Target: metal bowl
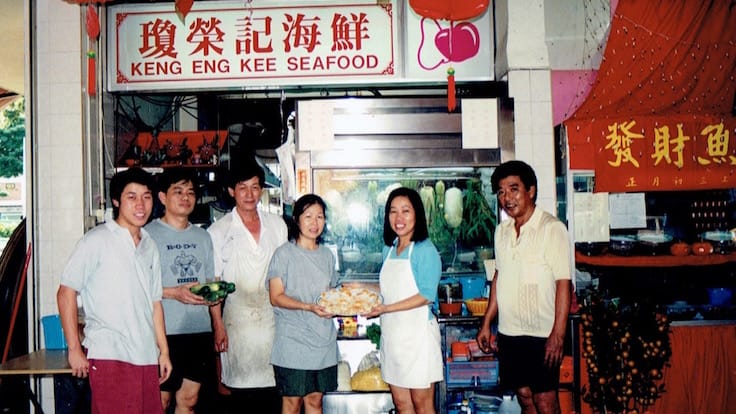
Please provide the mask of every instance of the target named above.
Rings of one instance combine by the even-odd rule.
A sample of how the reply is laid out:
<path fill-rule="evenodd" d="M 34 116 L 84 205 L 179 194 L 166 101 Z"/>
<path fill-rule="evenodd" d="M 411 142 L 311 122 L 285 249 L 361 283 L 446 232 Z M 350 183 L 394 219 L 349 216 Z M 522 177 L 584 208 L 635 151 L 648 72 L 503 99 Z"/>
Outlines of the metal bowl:
<path fill-rule="evenodd" d="M 612 235 L 609 242 L 608 251 L 613 254 L 621 256 L 629 256 L 633 255 L 637 242 L 636 236 L 630 235 Z"/>
<path fill-rule="evenodd" d="M 637 243 L 640 254 L 645 255 L 656 255 L 669 254 L 669 248 L 672 243 L 673 239 L 672 235 L 660 232 L 643 232 L 637 235 Z"/>
<path fill-rule="evenodd" d="M 714 249 L 714 253 L 719 254 L 729 254 L 734 251 L 734 233 L 729 231 L 710 231 L 703 233 L 702 238 L 712 244 Z"/>
<path fill-rule="evenodd" d="M 575 245 L 576 250 L 583 254 L 587 256 L 596 256 L 600 255 L 604 253 L 608 250 L 609 242 L 576 242 Z"/>

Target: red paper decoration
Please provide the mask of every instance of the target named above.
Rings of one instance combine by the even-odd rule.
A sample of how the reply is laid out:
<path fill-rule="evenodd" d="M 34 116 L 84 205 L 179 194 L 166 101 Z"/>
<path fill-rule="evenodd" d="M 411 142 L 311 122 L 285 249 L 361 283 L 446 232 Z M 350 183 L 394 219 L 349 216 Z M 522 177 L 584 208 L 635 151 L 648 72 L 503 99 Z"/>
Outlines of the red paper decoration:
<path fill-rule="evenodd" d="M 184 20 L 186 16 L 190 11 L 192 7 L 193 3 L 194 0 L 176 0 L 175 3 L 175 8 L 177 13 L 182 20 Z"/>
<path fill-rule="evenodd" d="M 87 9 L 86 18 L 86 29 L 88 36 L 91 40 L 96 40 L 100 33 L 100 29 L 99 18 L 96 9 L 92 5 L 88 5 Z"/>
<path fill-rule="evenodd" d="M 96 96 L 96 53 L 92 45 L 94 45 L 100 33 L 99 17 L 95 7 L 91 4 L 87 5 L 86 20 L 86 28 L 87 34 L 90 40 L 90 49 L 87 53 L 88 61 L 88 65 L 87 67 L 88 73 L 87 82 L 88 80 L 87 91 L 89 96 Z"/>
<path fill-rule="evenodd" d="M 461 30 L 457 30 L 452 26 L 452 22 L 471 19 L 481 15 L 485 12 L 489 5 L 489 0 L 409 0 L 410 7 L 418 14 L 423 17 L 438 20 L 450 20 L 451 24 L 451 28 L 448 32 L 448 37 L 454 32 L 461 33 Z M 455 72 L 454 67 L 450 67 L 447 71 L 448 91 L 447 89 L 448 102 L 447 106 L 449 112 L 455 111 L 456 105 Z M 452 56 L 453 54 L 450 39 L 448 39 L 448 48 L 447 55 Z"/>
<path fill-rule="evenodd" d="M 447 93 L 448 99 L 448 105 L 447 103 L 448 111 L 450 112 L 454 111 L 456 107 L 456 96 L 455 79 L 454 75 L 455 71 L 453 67 L 449 67 L 447 71 L 448 87 Z"/>

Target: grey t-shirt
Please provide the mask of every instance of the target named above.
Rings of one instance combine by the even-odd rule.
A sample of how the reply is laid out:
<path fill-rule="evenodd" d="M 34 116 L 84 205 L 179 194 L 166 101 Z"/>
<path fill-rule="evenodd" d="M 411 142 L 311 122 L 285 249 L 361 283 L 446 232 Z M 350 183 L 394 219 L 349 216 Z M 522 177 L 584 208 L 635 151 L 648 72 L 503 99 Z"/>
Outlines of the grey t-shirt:
<path fill-rule="evenodd" d="M 336 339 L 336 329 L 331 319 L 322 318 L 309 311 L 286 309 L 274 306 L 276 325 L 275 336 L 271 359 L 271 364 L 282 367 L 296 369 L 316 370 L 336 365 L 338 353 Z M 317 250 L 306 250 L 290 242 L 279 247 L 272 257 L 267 274 L 266 289 L 270 279 L 280 278 L 284 286 L 286 295 L 306 303 L 314 302 L 321 293 L 335 286 L 337 282 L 334 254 L 327 248 L 320 245 Z"/>
<path fill-rule="evenodd" d="M 191 224 L 184 230 L 175 229 L 158 218 L 144 227 L 158 246 L 160 258 L 163 287 L 171 287 L 192 282 L 204 283 L 209 279 L 214 279 L 214 270 L 213 247 L 211 238 L 207 231 Z M 208 306 L 184 304 L 174 299 L 162 299 L 167 335 L 211 332 L 211 324 Z"/>

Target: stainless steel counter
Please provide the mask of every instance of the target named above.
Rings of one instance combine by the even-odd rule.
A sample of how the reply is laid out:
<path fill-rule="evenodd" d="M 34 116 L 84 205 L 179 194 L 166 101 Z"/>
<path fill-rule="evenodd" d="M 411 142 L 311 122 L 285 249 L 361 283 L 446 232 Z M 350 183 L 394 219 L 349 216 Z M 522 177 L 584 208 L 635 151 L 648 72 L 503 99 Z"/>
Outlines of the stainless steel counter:
<path fill-rule="evenodd" d="M 323 414 L 389 414 L 394 407 L 390 392 L 335 392 L 325 394 L 323 398 Z"/>
<path fill-rule="evenodd" d="M 675 321 L 671 322 L 671 327 L 686 326 L 703 326 L 726 325 L 732 325 L 736 324 L 736 320 L 690 320 L 686 321 Z"/>

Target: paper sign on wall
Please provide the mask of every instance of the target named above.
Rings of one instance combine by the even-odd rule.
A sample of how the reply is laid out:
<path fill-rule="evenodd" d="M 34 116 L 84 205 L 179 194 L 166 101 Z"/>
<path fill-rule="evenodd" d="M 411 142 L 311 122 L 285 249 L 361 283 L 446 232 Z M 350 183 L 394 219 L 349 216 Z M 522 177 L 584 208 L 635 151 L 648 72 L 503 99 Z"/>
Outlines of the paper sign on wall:
<path fill-rule="evenodd" d="M 306 100 L 299 102 L 297 124 L 298 138 L 297 136 L 298 150 L 302 151 L 327 150 L 333 149 L 334 141 L 334 127 L 333 123 L 334 103 L 315 100 L 313 101 Z"/>
<path fill-rule="evenodd" d="M 644 193 L 614 193 L 609 195 L 610 225 L 611 229 L 646 228 L 646 212 L 645 197 Z"/>
<path fill-rule="evenodd" d="M 498 104 L 496 99 L 462 99 L 462 147 L 466 149 L 489 149 L 498 148 Z"/>
<path fill-rule="evenodd" d="M 610 221 L 609 214 L 609 199 L 607 193 L 597 193 L 581 192 L 573 194 L 574 212 L 574 241 L 579 242 L 587 241 L 590 242 L 609 241 L 609 236 Z"/>

